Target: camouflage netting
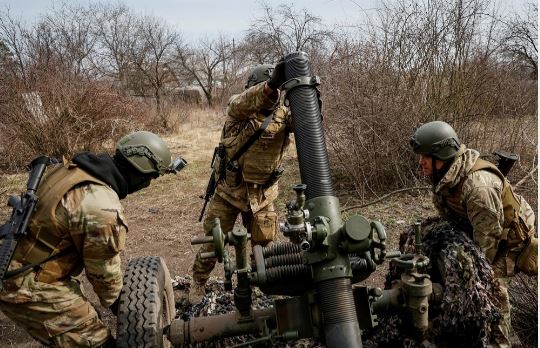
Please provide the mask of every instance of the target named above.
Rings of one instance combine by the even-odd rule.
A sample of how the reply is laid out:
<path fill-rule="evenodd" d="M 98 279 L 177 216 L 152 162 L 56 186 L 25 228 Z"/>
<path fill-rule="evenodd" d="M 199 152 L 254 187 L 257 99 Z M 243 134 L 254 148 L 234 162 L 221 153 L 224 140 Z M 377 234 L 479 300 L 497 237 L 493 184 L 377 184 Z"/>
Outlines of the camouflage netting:
<path fill-rule="evenodd" d="M 380 325 L 371 332 L 365 332 L 365 346 L 392 347 L 420 347 L 430 343 L 440 347 L 483 347 L 488 345 L 491 333 L 491 326 L 501 317 L 496 305 L 501 298 L 493 272 L 482 253 L 472 240 L 461 230 L 440 219 L 428 219 L 422 225 L 424 236 L 423 240 L 425 253 L 432 261 L 427 271 L 433 282 L 443 283 L 445 289 L 442 303 L 429 306 L 430 327 L 424 342 L 418 342 L 409 336 L 399 314 L 385 315 L 378 316 Z M 414 238 L 414 230 L 410 229 L 401 251 L 408 253 L 413 252 Z M 399 279 L 399 271 L 391 266 L 385 287 L 390 289 L 392 280 Z"/>

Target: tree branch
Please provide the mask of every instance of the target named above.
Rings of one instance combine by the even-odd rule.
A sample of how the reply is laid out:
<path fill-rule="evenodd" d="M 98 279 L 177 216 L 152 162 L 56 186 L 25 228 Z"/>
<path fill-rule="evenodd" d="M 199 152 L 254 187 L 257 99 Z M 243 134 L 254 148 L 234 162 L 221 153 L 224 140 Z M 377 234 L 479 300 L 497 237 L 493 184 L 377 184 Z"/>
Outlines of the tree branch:
<path fill-rule="evenodd" d="M 514 185 L 513 184 L 514 188 L 516 188 L 520 186 L 526 182 L 529 177 L 530 177 L 537 171 L 538 167 L 539 166 L 535 166 L 532 170 L 521 179 Z"/>
<path fill-rule="evenodd" d="M 357 209 L 365 207 L 371 205 L 375 204 L 385 199 L 394 194 L 408 191 L 417 190 L 428 190 L 432 188 L 431 186 L 424 186 L 420 187 L 410 187 L 396 190 L 384 195 L 381 197 L 371 202 L 366 203 L 364 204 L 356 205 L 348 207 L 341 209 L 342 213 L 353 209 Z"/>

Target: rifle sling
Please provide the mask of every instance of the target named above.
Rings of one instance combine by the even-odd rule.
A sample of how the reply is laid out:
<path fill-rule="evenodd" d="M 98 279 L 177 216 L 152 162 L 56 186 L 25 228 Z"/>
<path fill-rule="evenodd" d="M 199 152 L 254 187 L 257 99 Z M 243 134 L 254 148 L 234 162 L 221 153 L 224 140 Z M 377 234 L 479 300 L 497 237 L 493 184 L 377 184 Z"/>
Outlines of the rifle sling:
<path fill-rule="evenodd" d="M 35 268 L 46 262 L 59 258 L 68 254 L 76 250 L 76 249 L 73 245 L 55 254 L 50 255 L 50 256 L 43 260 L 39 262 L 27 265 L 17 269 L 9 271 L 6 272 L 4 278 L 1 280 L 5 280 L 11 278 L 27 271 Z"/>
<path fill-rule="evenodd" d="M 231 164 L 233 162 L 238 160 L 249 148 L 262 134 L 266 129 L 270 123 L 273 117 L 273 113 L 272 113 L 266 117 L 261 125 L 248 139 L 241 147 L 231 158 L 228 162 L 227 165 Z"/>

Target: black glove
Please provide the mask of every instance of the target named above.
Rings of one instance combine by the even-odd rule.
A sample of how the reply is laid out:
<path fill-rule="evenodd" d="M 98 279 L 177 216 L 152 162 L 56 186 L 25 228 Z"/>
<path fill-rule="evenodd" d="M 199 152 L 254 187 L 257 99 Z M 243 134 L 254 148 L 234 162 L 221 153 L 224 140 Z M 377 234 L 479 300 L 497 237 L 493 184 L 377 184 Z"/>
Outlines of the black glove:
<path fill-rule="evenodd" d="M 273 70 L 272 74 L 268 80 L 267 83 L 270 88 L 274 90 L 278 89 L 285 81 L 286 83 L 285 76 L 285 62 L 282 58 L 275 66 Z"/>
<path fill-rule="evenodd" d="M 108 307 L 115 316 L 117 316 L 118 312 L 119 304 L 119 298 L 118 298 Z"/>

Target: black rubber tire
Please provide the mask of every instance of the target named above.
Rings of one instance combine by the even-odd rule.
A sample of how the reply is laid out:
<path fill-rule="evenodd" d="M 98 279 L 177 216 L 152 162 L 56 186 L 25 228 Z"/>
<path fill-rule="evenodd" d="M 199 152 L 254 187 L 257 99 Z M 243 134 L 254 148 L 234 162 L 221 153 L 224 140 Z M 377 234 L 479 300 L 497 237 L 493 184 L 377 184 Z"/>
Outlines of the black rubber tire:
<path fill-rule="evenodd" d="M 124 348 L 146 348 L 171 347 L 170 343 L 163 333 L 163 328 L 170 324 L 175 315 L 173 291 L 169 272 L 162 258 L 154 256 L 146 256 L 130 260 L 124 275 L 124 284 L 120 295 L 117 319 L 117 347 Z"/>

